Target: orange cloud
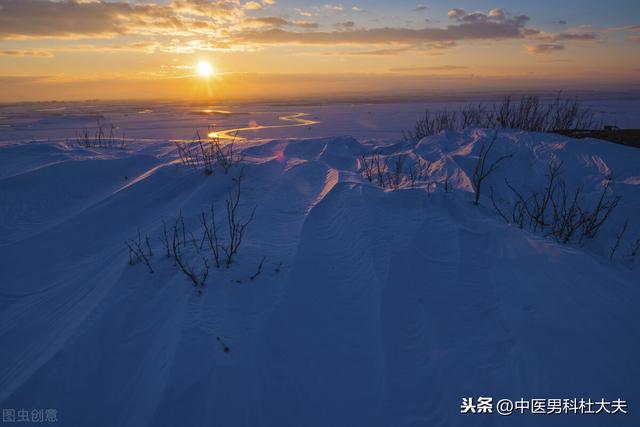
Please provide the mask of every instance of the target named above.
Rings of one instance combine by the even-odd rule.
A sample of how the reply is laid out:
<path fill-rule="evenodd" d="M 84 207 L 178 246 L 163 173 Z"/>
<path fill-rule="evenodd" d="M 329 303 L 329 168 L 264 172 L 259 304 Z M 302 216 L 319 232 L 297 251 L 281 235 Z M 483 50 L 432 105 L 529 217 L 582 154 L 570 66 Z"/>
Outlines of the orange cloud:
<path fill-rule="evenodd" d="M 565 49 L 563 45 L 555 44 L 537 44 L 535 45 L 529 45 L 525 46 L 528 53 L 535 54 L 547 54 L 555 52 L 564 50 Z"/>
<path fill-rule="evenodd" d="M 45 38 L 68 38 L 111 37 L 119 35 L 159 33 L 191 33 L 204 30 L 211 31 L 225 24 L 240 19 L 243 15 L 242 7 L 238 0 L 174 0 L 168 6 L 151 3 L 147 4 L 134 4 L 123 1 L 114 2 L 96 1 L 90 2 L 39 0 L 0 0 L 0 39 Z"/>

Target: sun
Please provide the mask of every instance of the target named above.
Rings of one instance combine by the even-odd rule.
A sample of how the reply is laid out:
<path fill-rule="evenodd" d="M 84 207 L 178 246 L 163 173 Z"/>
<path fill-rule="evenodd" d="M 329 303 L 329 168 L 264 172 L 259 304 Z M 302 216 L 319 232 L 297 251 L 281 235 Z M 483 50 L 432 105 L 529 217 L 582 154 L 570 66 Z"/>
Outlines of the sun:
<path fill-rule="evenodd" d="M 202 77 L 209 77 L 214 74 L 212 73 L 214 72 L 213 68 L 210 63 L 209 63 L 205 61 L 202 61 L 198 63 L 196 67 L 198 75 Z"/>

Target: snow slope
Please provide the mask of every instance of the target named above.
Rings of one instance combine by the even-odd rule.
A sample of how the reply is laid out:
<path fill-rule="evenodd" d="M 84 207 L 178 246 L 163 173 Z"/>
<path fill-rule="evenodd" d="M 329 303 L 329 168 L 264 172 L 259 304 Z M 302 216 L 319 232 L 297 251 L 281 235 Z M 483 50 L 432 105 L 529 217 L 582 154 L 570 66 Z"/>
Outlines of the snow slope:
<path fill-rule="evenodd" d="M 234 266 L 212 271 L 201 296 L 163 253 L 160 237 L 163 221 L 172 222 L 181 211 L 191 231 L 199 232 L 198 216 L 213 203 L 221 210 L 239 168 L 209 176 L 180 165 L 172 143 L 140 143 L 125 150 L 87 149 L 64 143 L 6 143 L 0 146 L 0 402 L 2 408 L 56 408 L 63 426 L 372 426 L 541 425 L 540 416 L 461 415 L 462 397 L 627 399 L 630 414 L 544 416 L 544 425 L 639 425 L 640 380 L 639 263 L 623 257 L 634 239 L 640 238 L 640 151 L 595 140 L 575 140 L 553 135 L 503 131 L 498 138 L 494 155 L 511 154 L 487 183 L 505 204 L 513 194 L 502 184 L 505 176 L 518 189 L 541 187 L 550 157 L 564 162 L 563 175 L 569 185 L 584 185 L 586 197 L 594 200 L 605 177 L 614 173 L 614 191 L 624 198 L 598 239 L 585 245 L 563 245 L 552 239 L 503 223 L 485 196 L 478 207 L 473 206 L 470 179 L 481 146 L 491 140 L 491 131 L 471 129 L 439 134 L 414 144 L 400 143 L 376 147 L 349 137 L 245 143 L 243 215 L 258 207 Z M 358 156 L 376 148 L 391 160 L 401 153 L 415 153 L 432 164 L 426 180 L 394 190 L 383 190 L 363 177 Z M 140 231 L 153 237 L 153 275 L 142 265 L 129 266 L 125 242 Z M 628 217 L 630 225 L 618 257 L 610 262 L 607 255 L 615 233 Z M 250 280 L 263 256 L 267 256 L 261 275 Z M 442 190 L 448 175 L 452 191 Z"/>

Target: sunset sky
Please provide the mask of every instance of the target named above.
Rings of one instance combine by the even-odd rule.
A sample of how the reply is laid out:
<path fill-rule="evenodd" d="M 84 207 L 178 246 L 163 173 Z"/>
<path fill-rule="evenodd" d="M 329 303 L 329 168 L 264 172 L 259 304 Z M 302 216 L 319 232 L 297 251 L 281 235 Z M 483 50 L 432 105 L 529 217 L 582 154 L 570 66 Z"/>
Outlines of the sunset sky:
<path fill-rule="evenodd" d="M 640 83 L 640 0 L 587 0 L 439 1 L 375 0 L 338 2 L 291 0 L 189 0 L 105 1 L 0 0 L 0 102 L 27 100 L 108 98 L 258 99 L 328 95 L 372 94 L 381 95 L 437 91 L 545 88 L 554 89 L 637 88 Z M 209 63 L 214 73 L 209 77 L 198 74 L 198 63 Z"/>

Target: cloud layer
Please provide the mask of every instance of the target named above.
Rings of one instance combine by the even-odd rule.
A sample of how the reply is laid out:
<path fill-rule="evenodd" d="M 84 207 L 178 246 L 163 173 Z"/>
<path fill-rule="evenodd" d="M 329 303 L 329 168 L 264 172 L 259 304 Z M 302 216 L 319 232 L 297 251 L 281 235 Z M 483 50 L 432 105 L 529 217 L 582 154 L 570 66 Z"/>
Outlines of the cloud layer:
<path fill-rule="evenodd" d="M 629 41 L 638 40 L 637 26 L 597 31 L 588 29 L 559 32 L 547 32 L 530 26 L 530 18 L 525 15 L 514 15 L 500 8 L 484 11 L 468 11 L 462 8 L 451 8 L 447 14 L 448 23 L 418 28 L 408 25 L 385 26 L 361 25 L 357 18 L 365 12 L 362 8 L 332 4 L 291 10 L 303 19 L 293 19 L 287 14 L 273 13 L 276 0 L 176 0 L 136 2 L 124 0 L 109 2 L 102 0 L 0 0 L 0 39 L 95 39 L 125 36 L 139 36 L 159 49 L 179 53 L 188 53 L 200 50 L 249 49 L 272 45 L 336 46 L 336 55 L 389 55 L 412 51 L 438 53 L 456 46 L 465 41 L 525 40 L 526 51 L 533 54 L 559 52 L 573 42 L 589 42 L 599 40 L 609 32 L 627 32 Z M 27 49 L 4 49 L 3 56 L 44 56 L 41 51 L 36 55 Z M 362 49 L 351 52 L 339 51 L 344 45 Z M 429 10 L 428 6 L 417 4 L 415 11 Z"/>
<path fill-rule="evenodd" d="M 185 33 L 201 30 L 215 30 L 224 24 L 234 21 L 243 15 L 243 5 L 237 0 L 175 0 L 167 5 L 150 3 L 146 4 L 135 4 L 123 1 L 113 2 L 96 1 L 82 2 L 71 0 L 54 1 L 50 0 L 0 0 L 0 38 L 76 38 L 105 37 L 117 35 L 158 33 L 162 32 Z"/>
<path fill-rule="evenodd" d="M 461 9 L 453 9 L 448 13 L 454 22 L 446 27 L 417 29 L 396 27 L 357 29 L 354 21 L 335 22 L 334 30 L 315 31 L 320 25 L 310 21 L 293 20 L 280 16 L 246 16 L 247 12 L 259 10 L 274 4 L 274 0 L 251 1 L 229 0 L 173 0 L 167 4 L 93 1 L 63 0 L 0 0 L 0 38 L 8 39 L 33 38 L 95 38 L 129 35 L 167 34 L 181 36 L 198 35 L 217 36 L 228 43 L 279 44 L 291 43 L 317 45 L 348 44 L 407 44 L 416 45 L 425 43 L 496 39 L 522 38 L 532 32 L 524 28 L 529 18 L 525 16 L 507 17 L 502 9 L 494 9 L 486 13 L 468 13 Z M 345 10 L 341 5 L 326 4 L 324 8 L 328 13 Z"/>

